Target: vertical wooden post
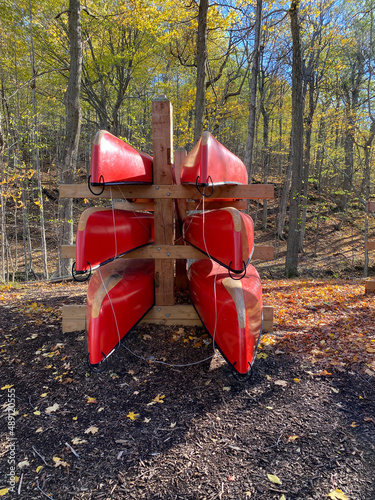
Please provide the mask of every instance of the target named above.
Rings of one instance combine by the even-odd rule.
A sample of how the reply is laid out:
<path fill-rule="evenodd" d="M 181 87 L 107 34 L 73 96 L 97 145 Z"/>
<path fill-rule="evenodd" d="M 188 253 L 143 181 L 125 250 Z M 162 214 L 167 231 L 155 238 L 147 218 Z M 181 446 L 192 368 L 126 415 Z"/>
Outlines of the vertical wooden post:
<path fill-rule="evenodd" d="M 182 199 L 180 200 L 175 200 L 176 210 L 175 233 L 177 241 L 176 245 L 184 245 L 184 242 L 182 238 L 182 220 L 187 216 L 186 205 L 186 199 Z M 176 259 L 176 288 L 182 290 L 186 290 L 188 286 L 187 273 L 187 263 L 186 259 Z M 187 154 L 186 149 L 179 149 L 175 151 L 174 167 L 176 183 L 180 185 L 181 164 L 182 166 L 183 161 Z"/>
<path fill-rule="evenodd" d="M 171 185 L 172 181 L 173 147 L 173 112 L 172 105 L 164 95 L 153 101 L 152 106 L 153 157 L 153 182 L 156 189 L 158 185 L 164 184 Z M 155 246 L 162 245 L 173 245 L 174 241 L 174 221 L 173 200 L 166 199 L 160 200 L 155 198 L 154 205 L 155 235 Z M 174 305 L 174 260 L 169 260 L 155 259 L 155 305 Z"/>

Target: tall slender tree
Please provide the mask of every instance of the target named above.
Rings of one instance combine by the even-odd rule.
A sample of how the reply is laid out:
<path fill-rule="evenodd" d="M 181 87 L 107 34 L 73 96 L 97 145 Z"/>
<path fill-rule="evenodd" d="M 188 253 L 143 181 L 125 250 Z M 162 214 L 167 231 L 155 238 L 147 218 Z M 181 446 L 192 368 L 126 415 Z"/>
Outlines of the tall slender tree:
<path fill-rule="evenodd" d="M 69 0 L 69 26 L 70 58 L 69 79 L 64 101 L 65 101 L 66 117 L 65 143 L 64 162 L 61 169 L 60 178 L 60 182 L 64 184 L 73 183 L 75 177 L 77 161 L 78 148 L 80 136 L 81 124 L 80 90 L 81 86 L 82 62 L 81 16 L 81 9 L 80 0 Z M 60 244 L 66 244 L 71 245 L 73 242 L 73 201 L 69 199 L 60 200 L 59 220 L 60 218 Z M 69 274 L 71 267 L 71 259 L 62 259 L 60 254 L 60 275 L 65 276 Z"/>
<path fill-rule="evenodd" d="M 300 0 L 293 0 L 289 12 L 291 28 L 293 52 L 292 73 L 292 138 L 291 142 L 292 152 L 292 175 L 291 194 L 289 216 L 289 226 L 285 272 L 288 277 L 290 277 L 298 274 L 298 258 L 299 244 L 300 222 L 300 206 L 301 178 L 303 162 L 303 131 L 304 133 L 303 120 L 304 103 L 303 92 L 303 76 L 302 72 L 303 66 L 301 49 L 299 12 Z"/>

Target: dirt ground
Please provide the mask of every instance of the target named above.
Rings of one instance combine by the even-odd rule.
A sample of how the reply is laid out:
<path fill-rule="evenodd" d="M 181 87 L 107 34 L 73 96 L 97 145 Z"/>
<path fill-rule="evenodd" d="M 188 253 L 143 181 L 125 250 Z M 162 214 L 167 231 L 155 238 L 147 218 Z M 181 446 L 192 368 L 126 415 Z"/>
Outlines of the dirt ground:
<path fill-rule="evenodd" d="M 85 332 L 62 333 L 60 307 L 64 304 L 85 304 L 87 284 L 38 282 L 0 287 L 0 496 L 25 500 L 48 498 L 55 500 L 85 499 L 232 499 L 297 500 L 324 499 L 375 500 L 375 295 L 364 295 L 363 268 L 364 246 L 360 214 L 351 218 L 327 214 L 326 223 L 311 216 L 308 221 L 305 253 L 299 257 L 303 275 L 294 281 L 283 279 L 286 244 L 275 237 L 276 213 L 271 211 L 269 231 L 257 231 L 257 243 L 275 245 L 275 260 L 256 264 L 262 278 L 265 304 L 274 306 L 274 332 L 263 335 L 251 379 L 240 382 L 234 377 L 228 365 L 213 349 L 212 342 L 203 328 L 141 325 L 124 339 L 122 346 L 109 358 L 107 371 L 92 373 L 86 363 Z M 374 257 L 369 271 L 375 274 Z"/>
<path fill-rule="evenodd" d="M 5 287 L 0 290 L 1 315 L 0 332 L 1 340 L 0 496 L 28 500 L 50 498 L 55 500 L 78 499 L 302 499 L 344 498 L 368 500 L 375 499 L 375 317 L 373 293 L 365 296 L 362 280 L 294 280 L 264 279 L 265 302 L 275 304 L 274 332 L 263 337 L 251 380 L 239 383 L 219 355 L 214 355 L 211 340 L 202 328 L 171 328 L 147 325 L 136 328 L 109 360 L 108 369 L 100 374 L 90 372 L 87 366 L 84 332 L 62 333 L 60 307 L 64 303 L 85 303 L 86 285 L 71 283 L 49 284 L 42 283 Z"/>

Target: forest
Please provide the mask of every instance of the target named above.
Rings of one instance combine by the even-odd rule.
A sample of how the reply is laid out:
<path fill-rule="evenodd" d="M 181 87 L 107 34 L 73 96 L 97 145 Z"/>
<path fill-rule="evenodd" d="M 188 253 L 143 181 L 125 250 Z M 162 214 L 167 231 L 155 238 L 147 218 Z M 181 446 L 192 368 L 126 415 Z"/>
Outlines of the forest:
<path fill-rule="evenodd" d="M 126 499 L 165 500 L 367 500 L 375 498 L 375 323 L 374 294 L 364 288 L 375 273 L 375 226 L 374 222 L 375 52 L 374 0 L 274 0 L 114 0 L 0 0 L 0 182 L 1 256 L 0 279 L 0 497 L 27 500 L 122 500 Z M 94 371 L 90 362 L 85 320 L 90 283 L 72 280 L 72 261 L 61 253 L 61 245 L 73 245 L 79 217 L 86 208 L 110 203 L 99 198 L 69 199 L 59 195 L 59 185 L 87 184 L 93 140 L 98 130 L 107 130 L 139 150 L 154 155 L 152 107 L 164 95 L 173 107 L 173 149 L 191 151 L 203 131 L 208 131 L 246 164 L 250 184 L 273 184 L 275 199 L 249 200 L 247 210 L 254 220 L 255 245 L 274 248 L 274 259 L 254 263 L 261 279 L 263 303 L 274 315 L 268 330 L 263 322 L 248 378 L 239 377 L 218 351 L 215 334 L 211 337 L 199 321 L 187 319 L 180 325 L 163 310 L 156 321 L 139 322 Z M 175 311 L 191 308 L 192 296 L 172 284 Z M 79 322 L 64 328 L 64 308 L 80 312 Z"/>
<path fill-rule="evenodd" d="M 132 0 L 124 2 L 73 2 L 47 1 L 37 2 L 4 0 L 0 17 L 2 35 L 0 57 L 1 103 L 0 111 L 1 177 L 1 281 L 64 275 L 66 271 L 56 250 L 66 239 L 66 224 L 71 241 L 80 208 L 74 203 L 74 217 L 60 206 L 57 188 L 60 183 L 86 182 L 93 138 L 97 130 L 106 129 L 141 151 L 152 154 L 151 103 L 158 95 L 166 95 L 174 107 L 174 147 L 190 150 L 203 130 L 210 130 L 215 137 L 245 162 L 251 182 L 274 183 L 278 194 L 273 206 L 278 214 L 273 222 L 276 238 L 288 238 L 286 273 L 292 275 L 298 272 L 298 253 L 304 250 L 307 214 L 312 217 L 314 231 L 319 232 L 319 223 L 333 213 L 344 214 L 354 206 L 362 211 L 361 229 L 365 242 L 372 215 L 366 205 L 372 194 L 374 119 L 374 8 L 372 1 L 272 2 L 258 1 L 186 2 Z M 267 203 L 265 199 L 259 228 L 267 227 Z M 289 227 L 289 210 L 296 212 L 295 227 Z M 368 271 L 368 253 L 364 248 L 364 276 Z M 312 189 L 314 204 L 308 207 Z M 298 239 L 297 244 L 289 245 L 289 239 Z"/>

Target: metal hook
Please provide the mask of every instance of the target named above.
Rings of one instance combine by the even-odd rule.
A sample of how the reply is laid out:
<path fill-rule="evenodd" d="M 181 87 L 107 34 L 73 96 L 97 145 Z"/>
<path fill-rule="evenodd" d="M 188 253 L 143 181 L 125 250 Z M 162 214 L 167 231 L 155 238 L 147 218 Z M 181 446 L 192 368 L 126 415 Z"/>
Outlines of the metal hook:
<path fill-rule="evenodd" d="M 71 273 L 74 281 L 81 283 L 86 282 L 91 276 L 92 272 L 92 268 L 90 262 L 87 261 L 88 266 L 89 264 L 90 269 L 87 271 L 81 271 L 77 272 L 75 269 L 76 265 L 76 261 L 74 261 L 72 266 L 72 270 Z M 77 275 L 78 277 L 79 275 L 84 277 L 81 279 L 77 279 Z M 86 276 L 83 275 L 88 272 L 88 275 Z"/>
<path fill-rule="evenodd" d="M 103 175 L 100 175 L 99 180 L 99 182 L 102 178 L 102 182 L 97 183 L 96 185 L 102 186 L 102 190 L 98 193 L 96 193 L 92 190 L 90 181 L 91 177 L 91 175 L 89 175 L 88 180 L 88 187 L 91 193 L 96 196 L 100 196 L 104 191 L 105 187 L 105 183 Z"/>
<path fill-rule="evenodd" d="M 234 280 L 240 280 L 244 278 L 246 274 L 246 266 L 247 268 L 245 261 L 243 261 L 244 268 L 243 269 L 237 273 L 237 272 L 231 269 L 232 260 L 229 264 L 228 270 L 229 272 L 229 276 Z M 239 274 L 241 271 L 242 273 L 239 277 L 235 278 L 234 275 L 230 274 L 233 273 L 231 272 Z"/>
<path fill-rule="evenodd" d="M 211 197 L 214 191 L 214 187 L 212 179 L 210 175 L 207 179 L 207 181 L 211 180 L 211 192 L 208 196 L 208 194 L 206 194 L 199 189 L 198 180 L 199 180 L 199 176 L 197 176 L 196 181 L 196 187 L 198 191 L 202 196 L 207 198 Z M 201 185 L 205 186 L 204 187 L 209 185 L 209 182 Z"/>

